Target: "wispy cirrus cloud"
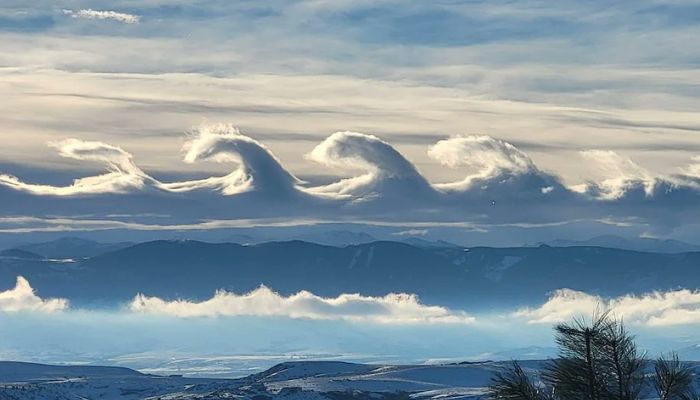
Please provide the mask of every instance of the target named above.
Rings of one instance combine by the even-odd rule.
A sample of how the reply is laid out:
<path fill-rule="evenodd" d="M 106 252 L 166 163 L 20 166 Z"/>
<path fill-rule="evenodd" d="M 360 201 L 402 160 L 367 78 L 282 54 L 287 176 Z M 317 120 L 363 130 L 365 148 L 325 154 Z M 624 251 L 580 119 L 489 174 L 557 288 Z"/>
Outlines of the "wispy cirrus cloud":
<path fill-rule="evenodd" d="M 111 20 L 128 24 L 136 24 L 140 22 L 141 17 L 137 15 L 109 10 L 96 10 L 88 8 L 88 9 L 73 10 L 67 9 L 62 10 L 63 14 L 72 18 L 106 20 Z"/>

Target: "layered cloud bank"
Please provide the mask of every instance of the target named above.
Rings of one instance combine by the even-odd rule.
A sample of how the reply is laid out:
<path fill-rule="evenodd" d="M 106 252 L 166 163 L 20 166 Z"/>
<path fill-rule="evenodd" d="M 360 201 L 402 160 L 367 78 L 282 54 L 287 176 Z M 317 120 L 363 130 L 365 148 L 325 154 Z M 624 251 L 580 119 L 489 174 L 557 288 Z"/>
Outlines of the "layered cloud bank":
<path fill-rule="evenodd" d="M 539 306 L 524 308 L 511 312 L 473 315 L 461 310 L 456 310 L 437 305 L 423 304 L 415 294 L 391 293 L 384 296 L 366 296 L 359 294 L 342 294 L 336 297 L 322 297 L 304 290 L 286 297 L 265 286 L 260 286 L 257 290 L 242 294 L 219 290 L 209 299 L 201 301 L 171 300 L 139 294 L 130 301 L 124 311 L 139 314 L 170 316 L 179 318 L 212 317 L 277 317 L 293 319 L 322 320 L 336 320 L 388 324 L 487 324 L 504 319 L 529 325 L 549 325 L 582 317 L 586 318 L 597 312 L 609 311 L 633 325 L 659 329 L 675 326 L 692 326 L 700 324 L 700 291 L 684 289 L 607 298 L 569 289 L 560 289 L 551 294 L 548 300 Z M 0 312 L 8 313 L 27 312 L 50 313 L 69 310 L 68 299 L 39 297 L 26 279 L 19 275 L 14 288 L 0 292 Z"/>
<path fill-rule="evenodd" d="M 598 311 L 610 311 L 621 317 L 626 321 L 635 324 L 660 327 L 665 326 L 696 324 L 700 323 L 700 292 L 685 289 L 665 292 L 655 292 L 637 296 L 630 295 L 609 299 L 604 299 L 598 296 L 568 289 L 562 289 L 555 292 L 548 301 L 539 307 L 520 310 L 513 315 L 526 318 L 531 323 L 543 323 L 548 324 L 566 321 L 574 317 L 589 316 Z"/>
<path fill-rule="evenodd" d="M 5 205 L 2 212 L 5 217 L 53 215 L 88 215 L 102 219 L 116 208 L 132 214 L 144 215 L 162 212 L 164 202 L 168 202 L 168 213 L 177 216 L 171 223 L 200 223 L 206 221 L 269 218 L 298 218 L 326 221 L 364 220 L 397 223 L 470 223 L 475 225 L 504 224 L 553 224 L 574 221 L 605 221 L 645 224 L 651 228 L 683 226 L 697 216 L 700 197 L 699 163 L 694 159 L 672 176 L 656 176 L 630 159 L 611 151 L 593 150 L 580 152 L 581 161 L 602 172 L 604 179 L 568 186 L 554 173 L 541 170 L 527 154 L 510 143 L 487 136 L 461 136 L 441 140 L 427 149 L 430 157 L 447 168 L 463 169 L 465 178 L 451 182 L 430 183 L 414 164 L 389 143 L 373 135 L 354 132 L 336 132 L 316 146 L 306 157 L 327 169 L 358 174 L 327 184 L 314 185 L 303 181 L 287 170 L 268 147 L 228 124 L 211 124 L 196 128 L 183 148 L 185 163 L 229 163 L 234 167 L 229 174 L 201 179 L 166 182 L 154 178 L 137 166 L 131 154 L 122 148 L 105 143 L 70 139 L 52 144 L 64 158 L 102 163 L 106 170 L 103 174 L 75 179 L 71 185 L 59 186 L 28 182 L 10 174 L 0 174 L 0 197 Z M 130 223 L 148 223 L 135 217 Z"/>
<path fill-rule="evenodd" d="M 266 287 L 262 286 L 252 292 L 241 295 L 219 290 L 211 299 L 201 302 L 194 302 L 182 300 L 167 301 L 156 297 L 150 297 L 138 294 L 129 305 L 130 310 L 134 312 L 170 315 L 182 317 L 241 316 L 266 316 L 312 319 L 333 319 L 387 323 L 471 323 L 475 319 L 462 312 L 455 312 L 443 307 L 423 305 L 415 295 L 403 294 L 389 294 L 383 297 L 370 297 L 357 294 L 343 294 L 335 298 L 324 298 L 305 291 L 286 297 L 279 294 Z"/>
<path fill-rule="evenodd" d="M 24 311 L 49 313 L 68 309 L 68 301 L 64 299 L 43 299 L 37 296 L 27 280 L 21 276 L 17 278 L 15 288 L 0 292 L 0 312 L 26 312 Z"/>

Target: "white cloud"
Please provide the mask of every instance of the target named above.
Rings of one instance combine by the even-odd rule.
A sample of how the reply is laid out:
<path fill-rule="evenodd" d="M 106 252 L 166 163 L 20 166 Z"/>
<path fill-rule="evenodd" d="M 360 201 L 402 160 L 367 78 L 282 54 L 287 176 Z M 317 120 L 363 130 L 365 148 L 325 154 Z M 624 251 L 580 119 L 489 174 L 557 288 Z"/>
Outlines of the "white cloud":
<path fill-rule="evenodd" d="M 691 163 L 689 165 L 682 169 L 683 174 L 688 177 L 694 179 L 700 179 L 700 156 L 694 156 Z"/>
<path fill-rule="evenodd" d="M 596 168 L 602 171 L 606 178 L 600 182 L 586 185 L 580 187 L 579 191 L 588 191 L 593 193 L 602 199 L 611 200 L 617 199 L 623 196 L 631 189 L 642 186 L 647 196 L 651 196 L 658 181 L 658 178 L 654 176 L 648 171 L 637 164 L 629 158 L 620 155 L 614 151 L 606 150 L 586 150 L 580 152 L 581 156 L 592 163 L 592 168 Z"/>
<path fill-rule="evenodd" d="M 157 297 L 149 297 L 139 293 L 128 306 L 134 312 L 170 315 L 180 317 L 250 316 L 271 316 L 308 319 L 365 321 L 383 323 L 472 323 L 475 319 L 462 312 L 454 311 L 438 306 L 423 305 L 415 295 L 405 294 L 391 294 L 381 297 L 372 297 L 355 294 L 342 294 L 334 298 L 324 298 L 305 291 L 286 297 L 275 292 L 266 287 L 262 286 L 252 292 L 241 295 L 224 291 L 217 291 L 211 299 L 200 302 L 181 300 L 167 301 Z"/>
<path fill-rule="evenodd" d="M 67 9 L 63 10 L 64 15 L 70 16 L 72 18 L 90 19 L 107 20 L 112 20 L 123 23 L 130 24 L 136 24 L 140 22 L 140 16 L 126 13 L 122 13 L 109 10 L 104 10 L 82 9 L 76 11 Z"/>
<path fill-rule="evenodd" d="M 186 152 L 184 159 L 188 164 L 200 161 L 231 162 L 238 164 L 238 168 L 226 176 L 208 178 L 200 180 L 170 183 L 161 185 L 165 189 L 178 192 L 202 189 L 216 189 L 227 195 L 233 195 L 253 190 L 262 190 L 275 194 L 280 194 L 292 191 L 300 181 L 285 169 L 280 162 L 265 145 L 251 138 L 240 133 L 238 129 L 229 124 L 203 124 L 194 131 L 193 136 L 183 147 Z"/>
<path fill-rule="evenodd" d="M 370 195 L 399 195 L 411 193 L 417 195 L 432 191 L 432 187 L 418 171 L 413 164 L 409 161 L 387 142 L 373 135 L 355 132 L 344 131 L 334 133 L 319 144 L 307 155 L 308 159 L 328 166 L 345 170 L 366 170 L 365 174 L 351 178 L 341 180 L 330 185 L 312 189 L 319 193 L 335 193 L 341 195 L 365 196 Z"/>
<path fill-rule="evenodd" d="M 392 235 L 401 236 L 424 236 L 428 234 L 429 230 L 425 229 L 411 229 L 402 231 L 392 233 Z"/>
<path fill-rule="evenodd" d="M 431 158 L 446 166 L 453 168 L 464 167 L 471 168 L 475 172 L 462 181 L 438 185 L 445 189 L 467 189 L 472 185 L 473 181 L 494 178 L 502 174 L 519 175 L 539 171 L 528 155 L 524 153 L 511 144 L 504 141 L 487 136 L 480 136 L 470 135 L 441 140 L 429 148 L 428 154 Z"/>
<path fill-rule="evenodd" d="M 609 310 L 626 321 L 635 324 L 650 326 L 663 326 L 693 324 L 700 324 L 700 292 L 686 289 L 661 292 L 653 292 L 637 296 L 629 295 L 608 299 L 569 289 L 559 289 L 544 304 L 536 308 L 528 308 L 517 311 L 514 315 L 525 318 L 531 323 L 544 323 L 548 324 L 566 321 L 578 316 L 588 316 L 597 310 L 603 311 Z"/>
<path fill-rule="evenodd" d="M 517 311 L 514 315 L 521 317 L 527 318 L 530 323 L 544 323 L 548 324 L 567 321 L 574 317 L 581 315 L 589 315 L 595 310 L 603 307 L 604 302 L 602 298 L 577 291 L 569 289 L 559 289 L 552 294 L 548 300 L 544 304 L 537 308 L 528 308 Z"/>
<path fill-rule="evenodd" d="M 180 218 L 173 225 L 222 220 L 289 217 L 322 220 L 342 220 L 347 217 L 410 222 L 428 221 L 441 222 L 465 220 L 482 224 L 555 223 L 569 220 L 635 217 L 678 225 L 684 220 L 658 219 L 658 212 L 640 208 L 624 207 L 604 208 L 634 198 L 627 193 L 643 194 L 650 199 L 644 204 L 669 208 L 673 212 L 691 212 L 699 194 L 691 174 L 679 175 L 672 180 L 654 177 L 628 159 L 608 151 L 592 151 L 584 153 L 614 177 L 576 189 L 564 187 L 558 177 L 539 170 L 528 155 L 507 142 L 486 136 L 467 136 L 441 140 L 429 149 L 429 155 L 447 167 L 467 166 L 475 171 L 462 181 L 434 184 L 425 179 L 413 164 L 392 146 L 376 136 L 353 132 L 336 132 L 317 145 L 307 157 L 324 165 L 346 169 L 360 169 L 364 174 L 315 187 L 294 177 L 266 145 L 243 134 L 231 124 L 204 124 L 196 128 L 183 147 L 185 163 L 206 162 L 233 163 L 233 171 L 226 175 L 194 180 L 163 182 L 152 177 L 136 165 L 131 154 L 122 148 L 101 142 L 70 139 L 52 143 L 62 157 L 105 164 L 107 173 L 76 179 L 71 185 L 61 186 L 29 183 L 11 175 L 0 175 L 0 190 L 0 196 L 9 196 L 8 205 L 3 211 L 5 216 L 29 215 L 26 208 L 31 204 L 38 204 L 36 212 L 48 215 L 89 214 L 95 221 L 107 219 L 114 211 L 107 198 L 116 193 L 122 207 L 137 215 L 160 213 L 163 199 L 171 200 L 169 213 Z M 41 196 L 64 197 L 62 201 L 40 201 Z M 294 201 L 294 207 L 278 207 L 280 200 Z M 516 201 L 521 207 L 498 207 Z M 30 195 L 18 198 L 14 191 Z M 601 207 L 588 207 L 597 202 Z"/>
<path fill-rule="evenodd" d="M 57 186 L 27 183 L 14 176 L 4 174 L 0 174 L 0 184 L 18 190 L 40 195 L 67 196 L 106 193 L 123 193 L 130 190 L 143 188 L 147 182 L 155 182 L 133 163 L 131 155 L 119 147 L 96 141 L 84 141 L 72 138 L 48 144 L 56 148 L 61 156 L 74 159 L 101 162 L 105 164 L 109 172 L 102 175 L 80 178 L 75 180 L 70 186 Z"/>
<path fill-rule="evenodd" d="M 18 275 L 15 287 L 6 291 L 0 292 L 0 312 L 21 312 L 26 311 L 45 312 L 49 313 L 68 309 L 68 301 L 64 299 L 43 299 L 37 296 L 27 280 Z"/>

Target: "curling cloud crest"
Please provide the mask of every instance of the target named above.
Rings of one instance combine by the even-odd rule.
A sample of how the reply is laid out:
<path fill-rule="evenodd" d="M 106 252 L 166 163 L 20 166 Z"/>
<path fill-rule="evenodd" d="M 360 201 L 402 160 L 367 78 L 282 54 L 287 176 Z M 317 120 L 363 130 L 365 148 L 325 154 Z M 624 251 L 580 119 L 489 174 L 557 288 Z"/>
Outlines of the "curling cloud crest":
<path fill-rule="evenodd" d="M 314 188 L 316 192 L 358 196 L 379 195 L 400 195 L 410 191 L 413 195 L 431 192 L 431 186 L 417 170 L 414 165 L 389 144 L 375 136 L 361 133 L 345 131 L 334 133 L 317 146 L 306 156 L 309 159 L 328 166 L 344 170 L 366 170 L 366 174 L 342 180 L 324 187 Z"/>
<path fill-rule="evenodd" d="M 156 182 L 138 168 L 133 162 L 131 154 L 118 147 L 95 141 L 84 141 L 72 138 L 50 144 L 50 146 L 55 147 L 61 156 L 74 159 L 100 162 L 106 165 L 108 172 L 102 175 L 81 178 L 74 180 L 73 184 L 66 186 L 56 186 L 26 183 L 11 175 L 0 175 L 0 184 L 8 187 L 38 195 L 66 196 L 111 193 L 123 193 L 133 190 L 139 190 L 145 187 L 147 183 Z"/>
<path fill-rule="evenodd" d="M 486 136 L 462 136 L 441 140 L 429 148 L 428 155 L 449 168 L 466 167 L 471 174 L 456 182 L 433 184 L 427 181 L 410 161 L 388 143 L 375 136 L 356 132 L 336 132 L 317 145 L 306 157 L 312 161 L 343 170 L 361 170 L 362 174 L 325 185 L 311 186 L 289 172 L 265 145 L 243 134 L 231 124 L 210 124 L 198 127 L 183 148 L 186 163 L 205 162 L 231 163 L 235 166 L 230 174 L 202 179 L 164 183 L 156 180 L 137 167 L 128 151 L 109 144 L 71 139 L 52 144 L 64 157 L 106 164 L 107 173 L 76 179 L 71 185 L 57 186 L 29 183 L 10 175 L 0 175 L 0 196 L 12 196 L 4 216 L 25 215 L 32 202 L 18 201 L 15 192 L 34 196 L 43 209 L 37 213 L 60 216 L 63 210 L 99 215 L 102 209 L 113 208 L 109 195 L 134 193 L 139 196 L 121 196 L 122 205 L 135 213 L 145 214 L 159 212 L 163 199 L 172 199 L 173 213 L 189 220 L 276 217 L 334 218 L 338 219 L 362 217 L 394 221 L 439 222 L 466 221 L 484 223 L 553 223 L 571 220 L 599 220 L 605 218 L 636 218 L 645 223 L 653 220 L 666 225 L 681 224 L 697 215 L 697 202 L 700 198 L 700 163 L 697 158 L 678 175 L 664 178 L 655 176 L 629 159 L 610 151 L 593 150 L 582 152 L 583 156 L 601 169 L 606 178 L 601 181 L 566 187 L 558 177 L 540 170 L 529 156 L 509 143 Z M 295 200 L 294 207 L 270 207 L 271 202 Z M 67 198 L 65 202 L 40 201 L 42 195 Z M 83 196 L 80 202 L 72 202 L 72 196 Z M 102 203 L 98 204 L 93 195 L 101 195 Z"/>
<path fill-rule="evenodd" d="M 17 276 L 15 288 L 0 292 L 0 312 L 22 312 L 26 311 L 33 312 L 44 312 L 48 313 L 66 310 L 68 307 L 68 301 L 64 299 L 43 299 L 37 296 L 27 280 L 21 276 Z"/>
<path fill-rule="evenodd" d="M 509 143 L 487 136 L 468 135 L 441 140 L 431 147 L 428 152 L 429 156 L 442 164 L 451 168 L 466 167 L 476 171 L 471 175 L 466 177 L 463 181 L 437 185 L 442 189 L 461 190 L 467 190 L 477 181 L 483 181 L 496 178 L 503 175 L 517 176 L 539 172 L 530 157 Z"/>
<path fill-rule="evenodd" d="M 184 158 L 185 162 L 190 163 L 202 161 L 212 161 L 221 163 L 230 162 L 238 164 L 238 168 L 226 176 L 209 178 L 201 180 L 180 182 L 162 185 L 168 190 L 175 191 L 188 191 L 207 188 L 220 190 L 224 195 L 232 195 L 252 191 L 263 191 L 273 193 L 287 193 L 293 191 L 300 181 L 285 169 L 267 147 L 255 140 L 240 133 L 238 129 L 229 124 L 201 125 L 194 133 L 194 137 L 183 146 L 186 153 Z"/>
<path fill-rule="evenodd" d="M 587 160 L 592 162 L 594 166 L 603 171 L 607 178 L 600 182 L 585 184 L 574 189 L 604 200 L 613 200 L 621 198 L 628 192 L 637 188 L 642 188 L 646 196 L 651 196 L 656 186 L 659 182 L 658 178 L 653 176 L 650 172 L 643 168 L 627 157 L 622 156 L 613 151 L 601 150 L 588 150 L 580 152 L 581 156 Z"/>
<path fill-rule="evenodd" d="M 324 298 L 305 291 L 286 297 L 279 294 L 263 286 L 251 292 L 243 295 L 218 290 L 211 299 L 200 302 L 194 302 L 183 300 L 168 301 L 155 297 L 149 297 L 139 294 L 131 302 L 129 308 L 134 312 L 170 315 L 180 317 L 250 316 L 272 316 L 299 319 L 344 320 L 384 323 L 470 323 L 474 321 L 473 317 L 438 306 L 430 306 L 422 304 L 415 295 L 403 294 L 389 294 L 383 297 L 370 297 L 357 294 L 343 294 L 335 298 Z"/>
<path fill-rule="evenodd" d="M 609 299 L 569 289 L 560 289 L 553 293 L 548 300 L 541 307 L 522 309 L 513 315 L 520 317 L 527 318 L 530 323 L 543 323 L 548 324 L 566 321 L 574 317 L 590 315 L 597 310 L 603 311 L 610 310 L 630 323 L 651 326 L 663 326 L 693 324 L 700 324 L 700 292 L 685 289 L 662 292 L 654 292 L 638 296 L 630 295 Z"/>

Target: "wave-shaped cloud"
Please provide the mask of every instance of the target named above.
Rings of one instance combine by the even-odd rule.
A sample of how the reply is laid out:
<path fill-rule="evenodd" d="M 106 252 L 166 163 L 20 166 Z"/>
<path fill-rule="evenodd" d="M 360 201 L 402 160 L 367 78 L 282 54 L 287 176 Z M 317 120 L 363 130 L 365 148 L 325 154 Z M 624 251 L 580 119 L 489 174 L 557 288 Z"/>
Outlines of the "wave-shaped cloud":
<path fill-rule="evenodd" d="M 340 195 L 348 195 L 354 198 L 367 199 L 387 196 L 399 198 L 410 195 L 423 195 L 432 193 L 432 187 L 418 171 L 414 165 L 388 143 L 375 136 L 356 132 L 343 131 L 334 133 L 319 144 L 307 155 L 307 159 L 335 168 L 343 170 L 365 170 L 365 174 L 351 178 L 343 179 L 331 184 L 321 187 L 313 188 L 312 192 L 323 193 L 332 193 Z"/>
<path fill-rule="evenodd" d="M 627 158 L 610 151 L 592 150 L 581 152 L 593 168 L 600 168 L 606 179 L 568 187 L 555 175 L 541 170 L 526 153 L 507 142 L 487 136 L 459 136 L 439 141 L 428 149 L 429 156 L 446 167 L 463 168 L 469 172 L 463 180 L 445 183 L 430 183 L 408 159 L 387 142 L 375 136 L 356 132 L 336 132 L 317 145 L 306 157 L 311 160 L 343 171 L 360 170 L 363 174 L 324 185 L 310 186 L 288 171 L 264 144 L 242 133 L 231 124 L 206 124 L 197 128 L 183 148 L 186 163 L 205 162 L 231 163 L 236 166 L 230 174 L 197 180 L 160 182 L 141 170 L 126 150 L 104 143 L 70 139 L 53 144 L 62 156 L 87 161 L 104 163 L 108 171 L 104 174 L 76 179 L 71 185 L 57 186 L 29 183 L 10 175 L 0 175 L 0 197 L 8 198 L 4 216 L 33 215 L 26 212 L 46 215 L 87 214 L 102 217 L 105 210 L 112 210 L 116 204 L 131 213 L 146 214 L 162 211 L 162 202 L 168 199 L 172 214 L 193 224 L 204 219 L 271 218 L 286 217 L 341 220 L 358 217 L 396 222 L 441 222 L 468 221 L 481 224 L 550 223 L 574 220 L 635 219 L 642 223 L 676 226 L 686 223 L 700 210 L 695 206 L 700 198 L 700 167 L 697 158 L 677 175 L 666 177 L 656 176 Z M 280 202 L 292 201 L 295 206 L 279 207 Z M 62 202 L 53 200 L 51 196 L 65 198 Z M 116 201 L 110 196 L 120 194 Z M 21 198 L 16 193 L 30 196 Z"/>
<path fill-rule="evenodd" d="M 268 148 L 259 142 L 243 134 L 231 124 L 205 124 L 196 129 L 193 136 L 184 146 L 186 153 L 184 158 L 185 162 L 190 163 L 202 161 L 212 161 L 221 163 L 232 162 L 238 164 L 238 168 L 226 176 L 209 178 L 198 180 L 161 184 L 166 190 L 178 192 L 206 189 L 217 190 L 226 195 L 233 195 L 253 191 L 263 191 L 275 195 L 293 192 L 301 181 L 285 169 L 280 162 Z"/>
<path fill-rule="evenodd" d="M 131 154 L 119 147 L 96 141 L 86 141 L 72 138 L 58 142 L 50 143 L 50 146 L 55 147 L 60 155 L 67 158 L 104 163 L 108 171 L 104 174 L 76 179 L 70 186 L 57 186 L 26 183 L 14 176 L 2 174 L 0 176 L 0 184 L 15 189 L 37 195 L 70 196 L 79 195 L 113 193 L 125 193 L 130 191 L 143 189 L 147 183 L 156 182 L 134 164 Z"/>
<path fill-rule="evenodd" d="M 635 190 L 641 189 L 647 197 L 652 196 L 656 187 L 661 181 L 648 171 L 627 157 L 622 156 L 613 151 L 607 150 L 586 150 L 580 152 L 581 156 L 586 160 L 591 162 L 593 167 L 599 169 L 605 174 L 606 178 L 599 182 L 592 182 L 575 187 L 574 189 L 603 200 L 613 200 L 622 198 L 628 193 Z"/>
<path fill-rule="evenodd" d="M 263 286 L 247 294 L 239 294 L 218 290 L 211 299 L 200 302 L 181 300 L 168 301 L 157 297 L 149 297 L 142 294 L 137 295 L 129 305 L 129 309 L 134 312 L 170 315 L 180 317 L 247 316 L 270 316 L 309 319 L 331 319 L 388 323 L 473 323 L 474 318 L 462 312 L 453 311 L 439 306 L 430 306 L 422 304 L 416 296 L 411 294 L 391 294 L 381 297 L 370 297 L 357 294 L 343 294 L 334 298 L 321 297 L 307 291 L 303 291 L 287 297 L 281 295 Z"/>
<path fill-rule="evenodd" d="M 574 317 L 590 315 L 597 310 L 602 311 L 610 310 L 630 323 L 651 326 L 664 326 L 694 324 L 700 323 L 700 292 L 686 289 L 649 293 L 637 296 L 631 295 L 608 299 L 582 292 L 569 289 L 561 289 L 554 292 L 544 304 L 536 308 L 528 308 L 517 311 L 514 315 L 525 318 L 531 323 L 543 323 L 548 324 L 566 321 Z"/>
<path fill-rule="evenodd" d="M 504 174 L 515 175 L 522 175 L 539 171 L 529 156 L 507 142 L 486 136 L 469 135 L 440 140 L 427 151 L 429 156 L 440 163 L 451 168 L 466 167 L 475 170 L 474 174 L 466 177 L 463 181 L 438 185 L 442 188 L 464 190 L 472 186 L 474 181 L 494 178 Z"/>
<path fill-rule="evenodd" d="M 68 301 L 64 299 L 43 299 L 36 295 L 33 288 L 25 278 L 18 276 L 14 288 L 0 292 L 0 312 L 21 312 L 26 311 L 51 313 L 68 309 Z"/>
<path fill-rule="evenodd" d="M 508 142 L 482 135 L 465 135 L 442 140 L 429 148 L 428 155 L 443 165 L 452 168 L 466 168 L 473 171 L 461 181 L 435 184 L 436 188 L 451 195 L 462 194 L 472 197 L 479 197 L 494 200 L 534 198 L 538 200 L 550 200 L 570 192 L 561 183 L 559 178 L 541 171 L 529 156 Z"/>

